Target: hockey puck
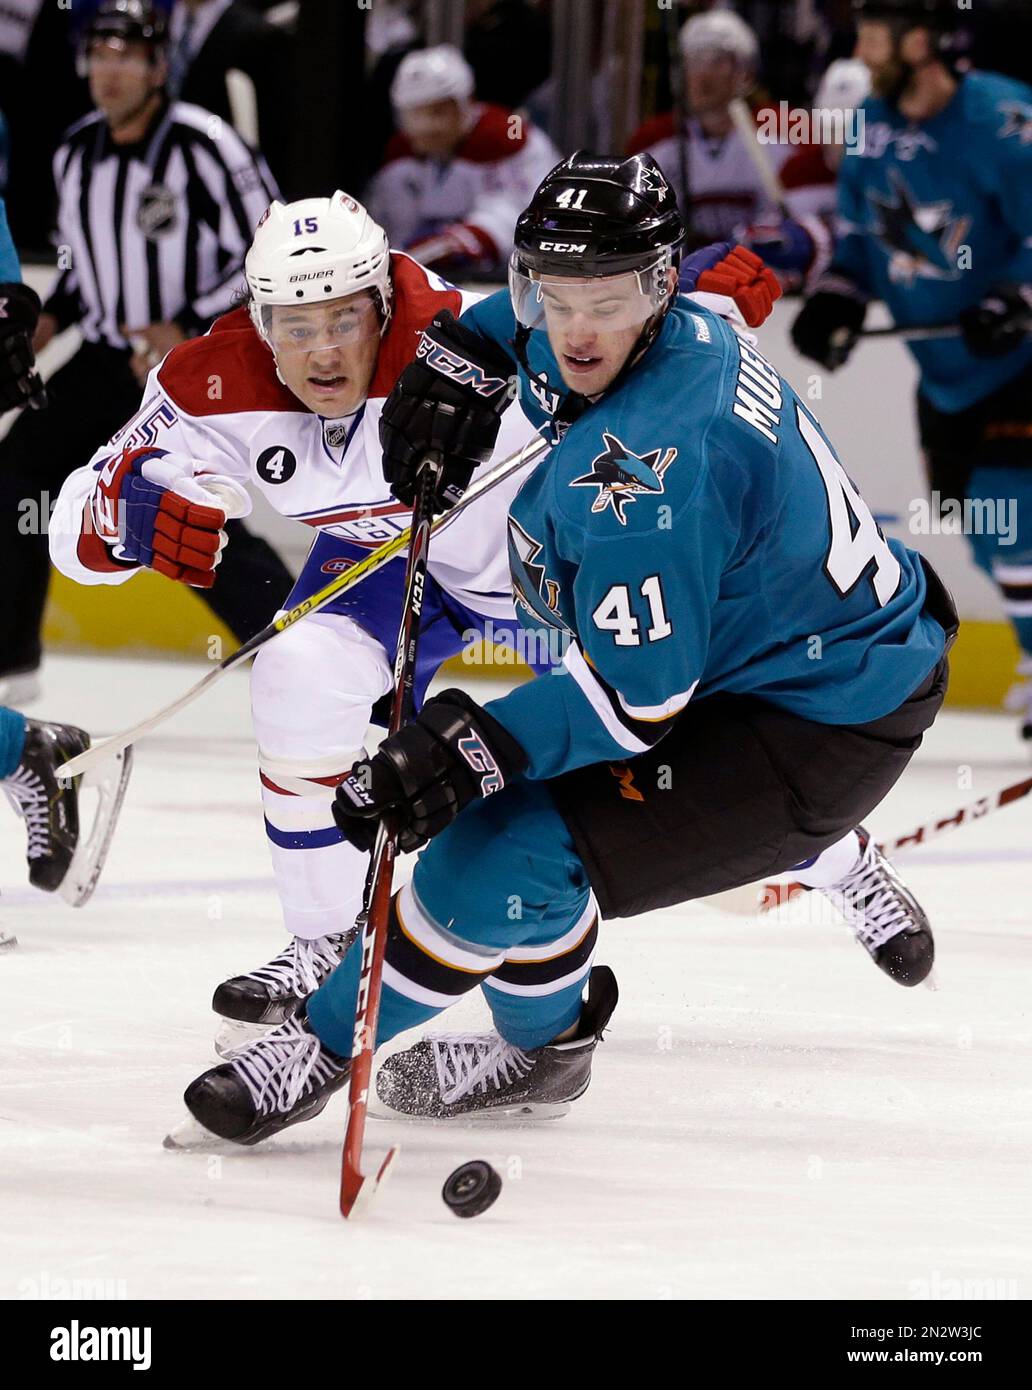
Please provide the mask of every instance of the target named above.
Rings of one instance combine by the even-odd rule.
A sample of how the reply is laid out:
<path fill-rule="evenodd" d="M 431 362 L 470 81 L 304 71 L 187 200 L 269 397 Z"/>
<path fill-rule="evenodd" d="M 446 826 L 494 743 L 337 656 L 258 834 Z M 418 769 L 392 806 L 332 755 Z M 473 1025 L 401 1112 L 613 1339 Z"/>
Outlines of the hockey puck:
<path fill-rule="evenodd" d="M 469 1218 L 479 1215 L 494 1203 L 502 1189 L 502 1178 L 487 1161 L 475 1160 L 462 1165 L 449 1176 L 442 1189 L 442 1198 L 451 1211 L 459 1218 Z"/>

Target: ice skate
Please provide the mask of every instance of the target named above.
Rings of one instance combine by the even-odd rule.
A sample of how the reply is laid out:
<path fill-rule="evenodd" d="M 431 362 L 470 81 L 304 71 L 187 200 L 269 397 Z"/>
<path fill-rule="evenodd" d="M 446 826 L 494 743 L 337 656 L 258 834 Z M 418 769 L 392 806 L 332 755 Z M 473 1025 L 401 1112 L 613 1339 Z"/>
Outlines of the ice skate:
<path fill-rule="evenodd" d="M 311 1030 L 303 1012 L 287 1019 L 281 1026 L 239 1050 L 228 1061 L 202 1074 L 187 1089 L 183 1097 L 192 1118 L 207 1135 L 250 1146 L 288 1127 L 321 1113 L 331 1095 L 347 1083 L 351 1061 L 329 1052 Z M 189 1124 L 179 1127 L 165 1141 L 166 1147 L 193 1147 L 192 1136 L 197 1134 Z"/>
<path fill-rule="evenodd" d="M 864 828 L 857 827 L 862 853 L 853 869 L 837 883 L 821 890 L 837 908 L 879 968 L 901 985 L 909 987 L 922 983 L 929 975 L 934 963 L 934 940 L 926 914 Z"/>
<path fill-rule="evenodd" d="M 510 1045 L 496 1033 L 474 1034 L 453 1033 L 428 1036 L 412 1047 L 386 1059 L 375 1078 L 378 1099 L 391 1110 L 414 1117 L 437 1119 L 471 1115 L 556 1117 L 566 1113 L 570 1104 L 585 1092 L 590 1082 L 593 1053 L 619 1001 L 616 979 L 608 966 L 597 966 L 591 971 L 588 996 L 574 1038 L 527 1051 Z"/>
<path fill-rule="evenodd" d="M 73 906 L 82 906 L 92 893 L 106 858 L 132 766 L 130 748 L 90 773 L 67 782 L 56 777 L 58 767 L 90 746 L 89 734 L 73 726 L 27 719 L 24 751 L 16 771 L 2 783 L 3 790 L 26 825 L 29 878 L 33 886 L 49 893 L 58 890 Z M 89 787 L 98 791 L 98 805 L 88 826 L 83 823 L 82 792 Z"/>
<path fill-rule="evenodd" d="M 312 939 L 293 937 L 285 948 L 266 964 L 251 972 L 230 978 L 216 989 L 211 1008 L 224 1019 L 217 1030 L 215 1046 L 218 1055 L 228 1057 L 241 1047 L 268 1032 L 269 1027 L 283 1022 L 295 1013 L 305 998 L 321 985 L 343 957 L 356 935 L 354 928 L 349 932 Z"/>

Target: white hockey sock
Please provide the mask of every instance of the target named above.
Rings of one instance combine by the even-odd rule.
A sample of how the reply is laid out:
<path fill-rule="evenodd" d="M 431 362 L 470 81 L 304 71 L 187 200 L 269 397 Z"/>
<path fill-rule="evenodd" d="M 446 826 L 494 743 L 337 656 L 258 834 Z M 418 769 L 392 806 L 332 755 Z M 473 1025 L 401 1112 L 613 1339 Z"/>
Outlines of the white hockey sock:
<path fill-rule="evenodd" d="M 842 839 L 823 851 L 806 868 L 800 867 L 791 871 L 794 878 L 808 887 L 821 889 L 834 885 L 849 874 L 858 862 L 861 853 L 859 838 L 855 830 L 851 830 Z"/>
<path fill-rule="evenodd" d="M 333 786 L 296 776 L 288 777 L 262 767 L 262 796 L 272 863 L 287 931 L 308 939 L 343 932 L 352 926 L 361 906 L 368 856 L 343 839 L 332 817 Z"/>

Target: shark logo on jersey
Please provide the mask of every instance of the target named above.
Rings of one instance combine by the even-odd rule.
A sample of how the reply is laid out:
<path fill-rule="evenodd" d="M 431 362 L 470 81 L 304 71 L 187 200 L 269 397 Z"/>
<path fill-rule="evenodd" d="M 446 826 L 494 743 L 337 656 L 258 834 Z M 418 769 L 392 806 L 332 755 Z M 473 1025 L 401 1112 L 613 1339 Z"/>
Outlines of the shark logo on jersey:
<path fill-rule="evenodd" d="M 959 278 L 958 253 L 970 227 L 970 217 L 953 217 L 953 204 L 948 200 L 920 203 L 897 170 L 889 170 L 889 181 L 893 189 L 888 196 L 870 190 L 867 195 L 878 218 L 873 232 L 889 256 L 889 277 L 910 286 L 916 278 L 951 280 Z"/>
<path fill-rule="evenodd" d="M 546 577 L 546 566 L 536 562 L 543 549 L 542 544 L 530 536 L 511 515 L 508 520 L 509 540 L 509 556 L 514 602 L 533 615 L 545 619 L 551 627 L 567 628 L 558 614 L 560 587 L 557 582 Z"/>
<path fill-rule="evenodd" d="M 658 495 L 664 492 L 663 474 L 678 456 L 676 447 L 658 448 L 640 455 L 629 449 L 614 435 L 603 430 L 604 451 L 593 460 L 591 473 L 570 481 L 570 487 L 597 487 L 598 493 L 591 505 L 592 514 L 602 512 L 610 506 L 621 525 L 626 525 L 625 507 L 642 495 Z"/>
<path fill-rule="evenodd" d="M 998 132 L 999 138 L 1003 139 L 1016 134 L 1021 145 L 1032 143 L 1032 106 L 1018 102 L 1007 102 L 1000 105 L 999 109 L 1007 118 L 1005 124 Z"/>

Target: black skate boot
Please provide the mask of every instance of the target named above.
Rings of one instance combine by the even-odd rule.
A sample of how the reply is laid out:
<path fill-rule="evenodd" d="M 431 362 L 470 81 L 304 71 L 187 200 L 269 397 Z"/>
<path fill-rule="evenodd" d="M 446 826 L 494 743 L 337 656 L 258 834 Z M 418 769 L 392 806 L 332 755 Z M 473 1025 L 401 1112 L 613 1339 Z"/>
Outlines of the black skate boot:
<path fill-rule="evenodd" d="M 398 1113 L 425 1118 L 446 1118 L 486 1112 L 508 1116 L 565 1114 L 569 1104 L 583 1094 L 589 1086 L 593 1053 L 619 1000 L 616 978 L 608 966 L 596 966 L 591 970 L 587 1000 L 583 1008 L 575 1038 L 526 1051 L 507 1044 L 497 1033 L 432 1035 L 384 1060 L 375 1080 L 379 1101 Z"/>
<path fill-rule="evenodd" d="M 304 1011 L 289 1018 L 279 1027 L 237 1051 L 231 1060 L 204 1073 L 187 1087 L 183 1097 L 192 1118 L 208 1135 L 251 1146 L 290 1126 L 319 1115 L 333 1094 L 347 1083 L 351 1061 L 327 1050 L 309 1027 Z M 188 1121 L 165 1140 L 166 1147 L 187 1147 L 199 1137 Z"/>
<path fill-rule="evenodd" d="M 21 761 L 14 773 L 0 784 L 17 812 L 24 819 L 28 838 L 27 855 L 30 883 L 37 888 L 51 893 L 61 887 L 71 865 L 79 840 L 78 779 L 68 782 L 58 781 L 55 769 L 90 746 L 90 738 L 84 731 L 73 726 L 26 719 L 26 736 Z"/>
<path fill-rule="evenodd" d="M 312 939 L 293 937 L 285 948 L 268 963 L 249 973 L 226 980 L 214 991 L 212 1009 L 226 1021 L 218 1028 L 215 1047 L 220 1056 L 230 1056 L 233 1051 L 294 1014 L 307 996 L 319 988 L 343 957 L 357 934 L 354 929 L 349 932 Z"/>
<path fill-rule="evenodd" d="M 909 987 L 922 983 L 931 972 L 934 962 L 934 940 L 926 914 L 864 828 L 857 827 L 862 855 L 852 871 L 836 884 L 821 890 L 836 906 L 879 967 L 899 984 Z"/>

